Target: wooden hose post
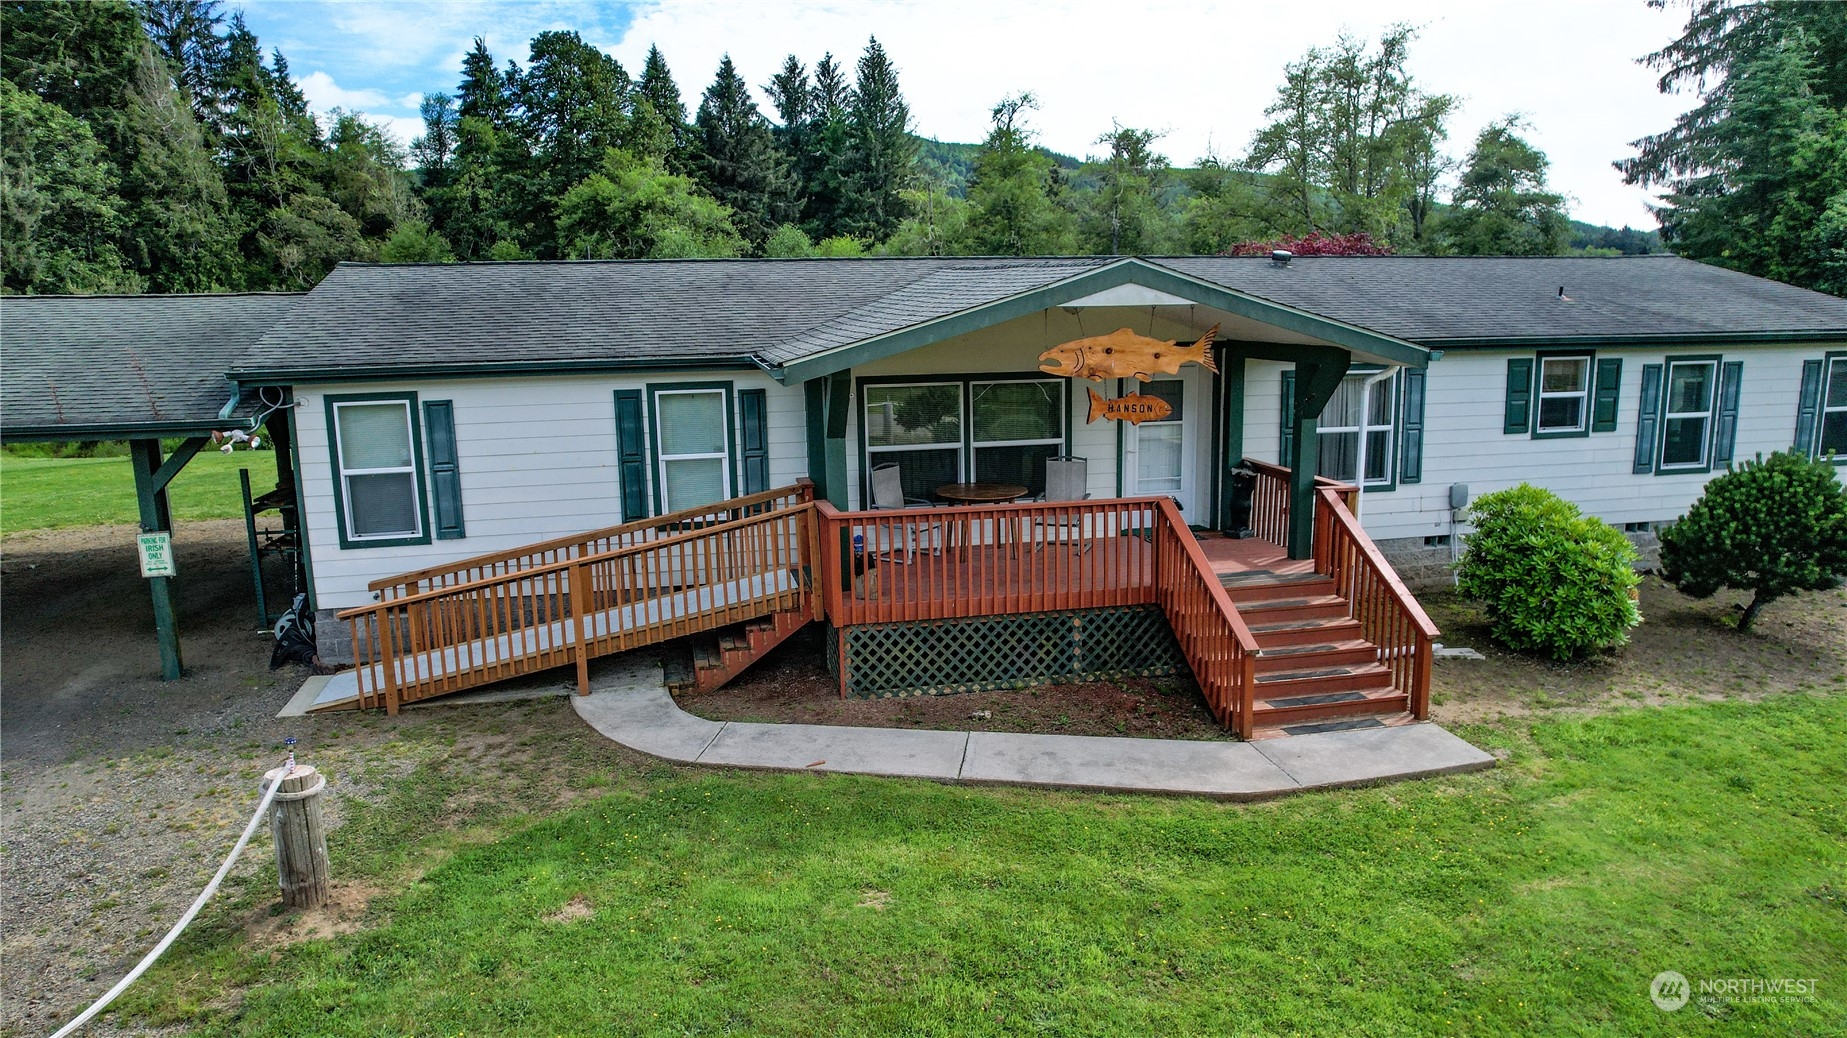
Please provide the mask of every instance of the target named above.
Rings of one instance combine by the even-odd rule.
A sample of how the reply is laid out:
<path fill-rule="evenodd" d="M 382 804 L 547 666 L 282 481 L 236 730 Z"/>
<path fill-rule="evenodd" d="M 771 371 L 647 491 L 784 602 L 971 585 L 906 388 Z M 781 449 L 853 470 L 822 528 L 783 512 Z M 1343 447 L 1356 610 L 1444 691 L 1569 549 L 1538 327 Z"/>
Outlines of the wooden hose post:
<path fill-rule="evenodd" d="M 323 904 L 330 895 L 330 876 L 324 828 L 321 796 L 327 781 L 313 766 L 296 765 L 292 771 L 279 767 L 265 773 L 262 788 L 279 781 L 280 786 L 271 806 L 271 825 L 275 846 L 279 884 L 284 905 L 289 908 L 311 908 Z"/>

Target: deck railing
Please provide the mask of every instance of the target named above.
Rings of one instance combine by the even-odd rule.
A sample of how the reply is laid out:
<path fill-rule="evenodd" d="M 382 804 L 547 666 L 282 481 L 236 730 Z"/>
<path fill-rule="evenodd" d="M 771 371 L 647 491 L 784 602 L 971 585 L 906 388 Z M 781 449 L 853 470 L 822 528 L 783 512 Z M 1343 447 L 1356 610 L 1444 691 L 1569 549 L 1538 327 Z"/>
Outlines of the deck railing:
<path fill-rule="evenodd" d="M 763 497 L 778 505 L 736 518 L 598 551 L 494 573 L 518 560 L 510 556 L 483 567 L 488 575 L 384 600 L 337 614 L 352 624 L 361 709 L 380 706 L 395 714 L 401 704 L 575 662 L 580 694 L 587 692 L 589 659 L 783 610 L 810 608 L 807 573 L 816 543 L 812 503 L 784 506 L 782 497 Z"/>
<path fill-rule="evenodd" d="M 1250 735 L 1256 643 L 1171 499 L 1128 498 L 944 508 L 916 508 L 845 513 L 817 501 L 819 549 L 816 583 L 822 609 L 836 627 L 1134 605 L 1160 606 L 1216 718 L 1225 726 Z"/>
<path fill-rule="evenodd" d="M 1291 468 L 1245 458 L 1242 465 L 1256 473 L 1251 522 L 1251 528 L 1257 537 L 1286 548 L 1288 544 L 1291 496 L 1290 491 Z M 1350 511 L 1360 490 L 1357 486 L 1317 475 L 1315 482 L 1318 492 L 1324 489 L 1336 491 Z"/>
<path fill-rule="evenodd" d="M 412 571 L 372 582 L 367 586 L 379 600 L 393 600 L 433 590 L 473 583 L 622 549 L 768 512 L 797 508 L 812 500 L 812 484 L 805 480 L 799 483 L 725 501 L 720 508 L 708 505 L 557 538 Z"/>
<path fill-rule="evenodd" d="M 1393 685 L 1408 695 L 1410 713 L 1419 720 L 1428 719 L 1433 640 L 1438 630 L 1362 528 L 1337 489 L 1319 488 L 1314 539 L 1316 571 L 1333 577 L 1336 593 L 1347 599 L 1349 615 L 1361 624 L 1364 638 L 1379 648 L 1379 662 L 1391 670 Z"/>

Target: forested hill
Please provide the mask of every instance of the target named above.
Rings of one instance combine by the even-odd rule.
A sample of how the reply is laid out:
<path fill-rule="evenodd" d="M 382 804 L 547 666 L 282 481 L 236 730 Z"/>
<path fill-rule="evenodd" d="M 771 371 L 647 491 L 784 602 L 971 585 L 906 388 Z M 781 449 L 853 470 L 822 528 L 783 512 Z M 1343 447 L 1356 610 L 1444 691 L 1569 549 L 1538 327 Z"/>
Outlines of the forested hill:
<path fill-rule="evenodd" d="M 478 38 L 457 69 L 454 89 L 423 98 L 424 132 L 407 146 L 351 113 L 312 114 L 282 52 L 265 49 L 240 16 L 214 0 L 3 1 L 0 16 L 0 272 L 6 292 L 175 292 L 310 287 L 341 259 L 437 262 L 493 258 L 988 254 L 1000 255 L 1217 253 L 1313 236 L 1318 246 L 1361 253 L 1527 255 L 1672 249 L 1693 257 L 1840 293 L 1847 284 L 1847 130 L 1847 20 L 1827 5 L 1696 5 L 1683 37 L 1649 60 L 1705 91 L 1700 107 L 1619 165 L 1628 178 L 1666 192 L 1665 235 L 1573 222 L 1520 118 L 1495 121 L 1457 154 L 1447 136 L 1457 98 L 1423 90 L 1409 68 L 1415 30 L 1395 26 L 1374 42 L 1343 36 L 1290 64 L 1244 154 L 1175 165 L 1155 131 L 1110 124 L 1083 160 L 1039 145 L 1031 93 L 998 99 L 987 139 L 973 145 L 918 138 L 894 59 L 875 38 L 855 60 L 791 55 L 776 69 L 740 69 L 727 57 L 696 97 L 685 94 L 658 48 L 631 70 L 568 30 L 539 33 L 518 56 L 492 54 Z"/>

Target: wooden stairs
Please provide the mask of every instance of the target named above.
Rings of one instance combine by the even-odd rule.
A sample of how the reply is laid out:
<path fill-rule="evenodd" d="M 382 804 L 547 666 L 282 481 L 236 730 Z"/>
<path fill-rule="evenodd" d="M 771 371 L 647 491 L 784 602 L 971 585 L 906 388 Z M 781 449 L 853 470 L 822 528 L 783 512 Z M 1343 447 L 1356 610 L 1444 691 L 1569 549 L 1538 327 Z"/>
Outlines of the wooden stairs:
<path fill-rule="evenodd" d="M 1408 692 L 1394 687 L 1392 671 L 1381 663 L 1381 649 L 1364 637 L 1360 621 L 1350 615 L 1349 601 L 1337 593 L 1334 578 L 1318 573 L 1254 569 L 1220 575 L 1220 580 L 1258 644 L 1253 738 L 1411 723 Z"/>
<path fill-rule="evenodd" d="M 784 610 L 695 636 L 691 640 L 691 665 L 668 666 L 667 686 L 675 694 L 711 692 L 724 686 L 808 624 L 814 618 L 807 610 Z"/>

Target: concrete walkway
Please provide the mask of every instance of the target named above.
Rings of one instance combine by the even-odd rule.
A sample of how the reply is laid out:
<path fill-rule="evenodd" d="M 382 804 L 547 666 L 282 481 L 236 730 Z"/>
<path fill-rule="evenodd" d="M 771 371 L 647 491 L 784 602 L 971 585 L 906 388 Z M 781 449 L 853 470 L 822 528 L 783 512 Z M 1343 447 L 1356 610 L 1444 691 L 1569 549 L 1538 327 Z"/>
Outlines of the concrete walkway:
<path fill-rule="evenodd" d="M 1359 785 L 1483 769 L 1493 766 L 1494 758 L 1432 723 L 1351 730 L 1248 742 L 1211 742 L 709 721 L 681 711 L 663 685 L 659 663 L 643 659 L 618 659 L 592 682 L 592 695 L 572 698 L 578 715 L 612 741 L 658 757 L 689 764 L 784 770 L 806 770 L 1096 790 L 1197 795 L 1236 800 L 1255 800 L 1312 789 Z"/>

